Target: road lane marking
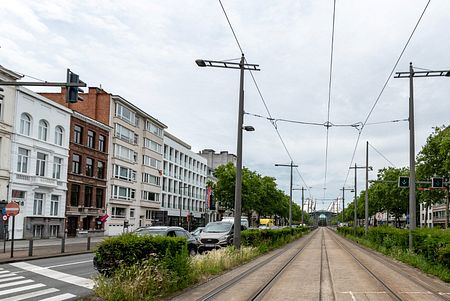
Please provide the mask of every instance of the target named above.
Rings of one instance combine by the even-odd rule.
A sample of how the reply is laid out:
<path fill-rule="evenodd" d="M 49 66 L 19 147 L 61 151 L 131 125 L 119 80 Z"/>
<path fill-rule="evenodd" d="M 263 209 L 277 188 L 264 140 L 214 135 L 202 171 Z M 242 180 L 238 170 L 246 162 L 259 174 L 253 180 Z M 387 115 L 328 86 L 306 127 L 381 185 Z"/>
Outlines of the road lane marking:
<path fill-rule="evenodd" d="M 22 279 L 26 277 L 20 276 L 15 276 L 17 277 L 6 278 L 0 279 L 0 282 L 5 282 L 15 280 Z"/>
<path fill-rule="evenodd" d="M 353 301 L 356 301 L 356 299 L 353 293 L 351 292 L 353 291 L 349 291 L 349 292 L 351 296 Z"/>
<path fill-rule="evenodd" d="M 12 297 L 0 299 L 3 301 L 18 301 L 26 299 L 44 295 L 56 292 L 60 291 L 59 290 L 54 288 L 49 288 L 49 289 L 37 291 L 35 292 L 27 293 L 19 295 L 16 295 Z M 56 300 L 66 300 L 64 299 L 53 299 Z M 41 301 L 43 300 L 41 299 L 40 299 Z M 54 296 L 57 297 L 59 296 Z"/>
<path fill-rule="evenodd" d="M 42 267 L 40 268 L 48 269 L 58 267 L 73 265 L 87 263 L 91 263 L 94 261 L 90 260 L 85 260 L 87 261 L 83 261 L 68 263 L 56 265 L 46 267 Z"/>
<path fill-rule="evenodd" d="M 41 301 L 60 301 L 76 297 L 77 296 L 69 293 L 65 293 L 67 294 L 64 294 L 48 298 L 44 299 L 39 300 Z"/>
<path fill-rule="evenodd" d="M 14 273 L 9 273 L 11 274 L 4 274 L 0 275 L 0 278 L 11 277 L 11 276 L 15 276 L 18 274 Z"/>
<path fill-rule="evenodd" d="M 40 283 L 36 284 L 27 286 L 20 287 L 12 289 L 4 290 L 0 290 L 0 295 L 5 295 L 9 294 L 33 289 L 46 286 L 46 285 Z"/>
<path fill-rule="evenodd" d="M 24 262 L 18 262 L 16 263 L 11 263 L 12 266 L 28 271 L 45 276 L 50 278 L 68 283 L 90 289 L 94 288 L 94 282 L 90 279 L 80 277 L 61 272 L 44 268 Z"/>
<path fill-rule="evenodd" d="M 2 270 L 1 272 L 0 270 L 0 274 L 9 273 L 9 271 L 6 271 Z"/>
<path fill-rule="evenodd" d="M 8 287 L 13 286 L 24 284 L 32 282 L 35 282 L 32 280 L 29 279 L 25 280 L 13 282 L 8 283 L 0 284 L 0 288 Z"/>

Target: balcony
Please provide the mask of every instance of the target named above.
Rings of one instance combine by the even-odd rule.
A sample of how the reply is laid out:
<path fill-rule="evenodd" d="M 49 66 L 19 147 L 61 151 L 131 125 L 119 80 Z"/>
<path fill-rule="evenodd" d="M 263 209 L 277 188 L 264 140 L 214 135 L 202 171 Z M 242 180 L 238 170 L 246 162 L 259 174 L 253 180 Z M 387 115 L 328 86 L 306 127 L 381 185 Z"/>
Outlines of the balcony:
<path fill-rule="evenodd" d="M 58 182 L 62 182 L 56 179 L 38 176 L 27 175 L 23 174 L 15 174 L 15 180 L 18 182 L 29 184 L 35 186 L 52 187 L 56 187 L 58 186 Z"/>

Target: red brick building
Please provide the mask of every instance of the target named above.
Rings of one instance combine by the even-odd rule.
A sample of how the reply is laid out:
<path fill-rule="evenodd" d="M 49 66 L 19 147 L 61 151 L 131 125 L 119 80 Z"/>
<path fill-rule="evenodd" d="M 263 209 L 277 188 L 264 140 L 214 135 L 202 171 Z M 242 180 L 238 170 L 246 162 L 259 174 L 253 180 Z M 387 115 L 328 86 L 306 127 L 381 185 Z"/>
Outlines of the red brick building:
<path fill-rule="evenodd" d="M 66 227 L 68 236 L 103 235 L 104 231 L 104 224 L 98 219 L 106 213 L 108 149 L 111 127 L 109 127 L 110 94 L 98 88 L 89 88 L 89 93 L 79 95 L 85 100 L 74 104 L 66 103 L 64 90 L 60 93 L 40 93 L 40 94 L 73 110 L 70 126 L 70 138 L 68 168 L 68 187 L 66 207 Z"/>

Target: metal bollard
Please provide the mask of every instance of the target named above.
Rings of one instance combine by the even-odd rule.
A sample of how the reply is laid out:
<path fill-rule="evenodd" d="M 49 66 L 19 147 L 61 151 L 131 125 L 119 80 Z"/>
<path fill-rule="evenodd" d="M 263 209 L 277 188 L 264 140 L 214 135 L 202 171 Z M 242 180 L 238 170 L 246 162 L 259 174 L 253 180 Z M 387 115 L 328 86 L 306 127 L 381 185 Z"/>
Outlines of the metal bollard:
<path fill-rule="evenodd" d="M 29 245 L 28 256 L 33 256 L 33 239 L 30 239 L 29 241 Z"/>
<path fill-rule="evenodd" d="M 91 237 L 89 235 L 87 238 L 87 250 L 90 250 L 91 241 Z"/>
<path fill-rule="evenodd" d="M 65 251 L 65 237 L 64 235 L 61 241 L 61 253 L 64 253 Z"/>

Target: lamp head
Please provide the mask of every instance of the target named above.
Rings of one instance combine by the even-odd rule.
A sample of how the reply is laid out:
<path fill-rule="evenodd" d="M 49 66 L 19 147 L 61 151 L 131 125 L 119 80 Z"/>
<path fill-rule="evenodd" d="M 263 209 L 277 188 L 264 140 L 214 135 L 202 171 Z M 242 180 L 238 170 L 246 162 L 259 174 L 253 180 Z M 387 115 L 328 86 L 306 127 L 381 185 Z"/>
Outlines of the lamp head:
<path fill-rule="evenodd" d="M 450 71 L 448 71 L 445 75 L 446 77 L 450 77 Z"/>
<path fill-rule="evenodd" d="M 195 61 L 198 66 L 201 67 L 206 67 L 206 65 L 205 61 L 201 59 L 198 59 Z"/>
<path fill-rule="evenodd" d="M 255 128 L 252 126 L 243 126 L 243 129 L 246 131 L 255 131 Z"/>

